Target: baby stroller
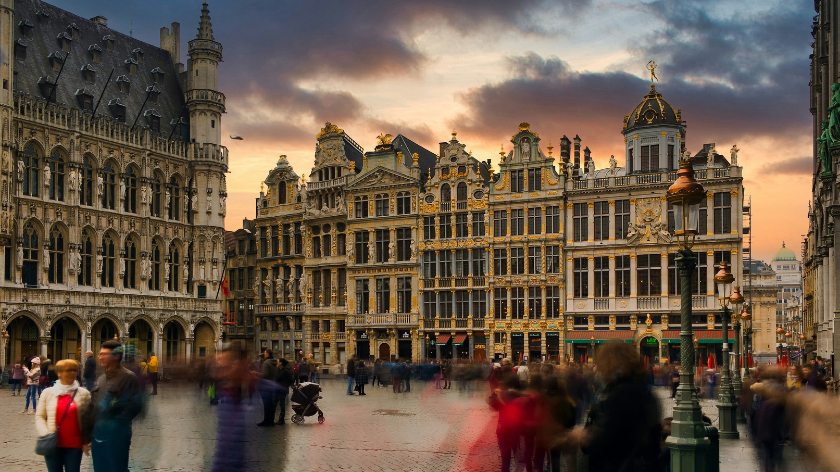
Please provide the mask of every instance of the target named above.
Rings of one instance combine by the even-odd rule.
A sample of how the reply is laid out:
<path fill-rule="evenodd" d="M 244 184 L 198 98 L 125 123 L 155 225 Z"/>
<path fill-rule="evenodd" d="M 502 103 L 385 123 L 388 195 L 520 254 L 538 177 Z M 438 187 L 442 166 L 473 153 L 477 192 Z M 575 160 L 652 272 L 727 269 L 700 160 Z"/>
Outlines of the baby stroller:
<path fill-rule="evenodd" d="M 295 413 L 291 417 L 292 422 L 299 425 L 304 423 L 306 416 L 318 415 L 318 423 L 323 424 L 325 420 L 323 413 L 317 406 L 317 400 L 323 398 L 320 396 L 321 388 L 318 383 L 305 382 L 293 387 L 291 399 L 292 408 Z"/>

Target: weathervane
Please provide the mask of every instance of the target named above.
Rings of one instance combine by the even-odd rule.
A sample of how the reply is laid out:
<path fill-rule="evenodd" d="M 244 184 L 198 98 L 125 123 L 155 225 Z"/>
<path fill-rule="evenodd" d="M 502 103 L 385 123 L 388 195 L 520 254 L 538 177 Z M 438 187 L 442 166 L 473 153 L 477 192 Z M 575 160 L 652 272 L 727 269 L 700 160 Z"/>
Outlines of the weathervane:
<path fill-rule="evenodd" d="M 646 69 L 650 71 L 651 77 L 651 83 L 653 86 L 654 82 L 654 79 L 658 81 L 659 80 L 655 73 L 655 69 L 657 65 L 654 60 L 652 60 L 647 63 Z"/>

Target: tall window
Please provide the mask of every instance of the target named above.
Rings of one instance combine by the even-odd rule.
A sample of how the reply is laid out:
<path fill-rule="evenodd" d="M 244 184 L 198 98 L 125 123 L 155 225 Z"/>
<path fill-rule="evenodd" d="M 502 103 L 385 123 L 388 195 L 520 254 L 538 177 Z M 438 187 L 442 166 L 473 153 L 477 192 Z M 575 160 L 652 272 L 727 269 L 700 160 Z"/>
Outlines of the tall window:
<path fill-rule="evenodd" d="M 425 251 L 423 254 L 423 276 L 426 278 L 432 278 L 436 277 L 437 273 L 436 259 L 436 255 L 434 251 Z"/>
<path fill-rule="evenodd" d="M 40 159 L 36 150 L 34 144 L 28 144 L 21 154 L 21 159 L 23 162 L 23 194 L 30 197 L 38 197 L 38 184 L 40 180 L 38 176 L 41 175 Z"/>
<path fill-rule="evenodd" d="M 506 249 L 494 249 L 494 275 L 507 275 L 507 253 Z"/>
<path fill-rule="evenodd" d="M 550 206 L 546 208 L 546 233 L 551 234 L 555 234 L 560 232 L 560 206 Z"/>
<path fill-rule="evenodd" d="M 376 230 L 375 236 L 376 238 L 375 242 L 376 254 L 376 262 L 383 263 L 389 261 L 389 256 L 390 230 L 384 229 L 386 230 Z"/>
<path fill-rule="evenodd" d="M 117 176 L 112 162 L 107 161 L 100 174 L 103 182 L 101 201 L 101 205 L 103 209 L 115 210 L 116 206 L 116 182 Z"/>
<path fill-rule="evenodd" d="M 369 233 L 366 231 L 359 231 L 355 233 L 355 262 L 362 264 L 369 262 L 369 253 L 368 249 L 369 239 Z"/>
<path fill-rule="evenodd" d="M 65 242 L 63 234 L 55 224 L 50 232 L 49 243 L 49 256 L 48 279 L 49 283 L 63 284 L 65 252 Z"/>
<path fill-rule="evenodd" d="M 452 277 L 453 273 L 452 264 L 453 252 L 446 250 L 440 252 L 439 257 L 439 267 L 440 277 L 445 278 Z"/>
<path fill-rule="evenodd" d="M 290 254 L 291 247 L 290 224 L 282 224 L 282 252 L 285 256 Z"/>
<path fill-rule="evenodd" d="M 539 247 L 530 246 L 528 249 L 528 274 L 538 274 L 542 273 L 541 260 L 541 248 Z"/>
<path fill-rule="evenodd" d="M 38 283 L 38 277 L 39 237 L 39 233 L 31 221 L 24 226 L 23 235 L 23 242 L 22 281 L 28 287 L 37 287 Z"/>
<path fill-rule="evenodd" d="M 426 317 L 433 318 L 437 312 L 436 305 L 436 294 L 433 292 L 427 292 L 422 294 L 423 306 L 424 313 Z"/>
<path fill-rule="evenodd" d="M 731 196 L 729 192 L 719 192 L 714 194 L 714 234 L 729 234 L 731 231 Z"/>
<path fill-rule="evenodd" d="M 440 309 L 439 313 L 441 318 L 452 318 L 454 313 L 453 306 L 453 292 L 446 291 L 439 294 L 439 305 Z"/>
<path fill-rule="evenodd" d="M 124 211 L 130 213 L 137 213 L 137 177 L 136 172 L 133 166 L 129 166 L 124 176 L 123 183 L 125 187 L 124 206 Z"/>
<path fill-rule="evenodd" d="M 48 163 L 50 170 L 49 197 L 51 200 L 64 201 L 65 175 L 65 162 L 60 152 L 56 149 L 48 159 Z"/>
<path fill-rule="evenodd" d="M 458 318 L 467 318 L 469 315 L 469 292 L 465 291 L 456 291 L 455 294 L 455 316 Z"/>
<path fill-rule="evenodd" d="M 174 177 L 172 177 L 169 182 L 170 201 L 169 203 L 168 218 L 171 220 L 180 220 L 180 210 L 181 206 L 180 201 L 180 197 L 181 187 L 179 181 Z"/>
<path fill-rule="evenodd" d="M 537 319 L 541 317 L 542 311 L 542 289 L 539 287 L 528 287 L 528 294 L 529 298 L 528 303 L 528 319 Z"/>
<path fill-rule="evenodd" d="M 347 288 L 346 273 L 346 269 L 338 269 L 338 275 L 337 273 L 338 283 L 338 288 L 337 286 L 338 294 L 338 306 L 346 306 L 346 294 Z"/>
<path fill-rule="evenodd" d="M 376 194 L 375 197 L 375 216 L 389 216 L 389 198 L 388 194 Z"/>
<path fill-rule="evenodd" d="M 709 228 L 708 211 L 709 213 L 707 202 L 708 200 L 704 198 L 700 203 L 700 220 L 697 225 L 697 234 L 703 235 L 707 233 Z"/>
<path fill-rule="evenodd" d="M 411 284 L 411 277 L 399 277 L 397 280 L 397 313 L 411 313 L 411 293 L 412 289 Z"/>
<path fill-rule="evenodd" d="M 610 236 L 609 227 L 609 205 L 607 201 L 594 202 L 594 231 L 593 239 L 597 241 L 608 240 Z"/>
<path fill-rule="evenodd" d="M 150 211 L 152 217 L 161 217 L 162 184 L 161 179 L 158 173 L 154 173 L 152 178 L 150 188 L 151 192 Z"/>
<path fill-rule="evenodd" d="M 573 262 L 574 263 L 573 270 L 574 298 L 588 298 L 588 259 L 584 257 L 582 258 L 575 258 Z"/>
<path fill-rule="evenodd" d="M 563 308 L 562 301 L 562 293 L 559 286 L 548 286 L 546 289 L 546 314 L 548 319 L 556 319 L 560 317 Z"/>
<path fill-rule="evenodd" d="M 575 203 L 573 209 L 573 229 L 574 241 L 588 241 L 588 209 L 586 203 Z"/>
<path fill-rule="evenodd" d="M 671 144 L 670 144 L 668 145 L 667 146 L 667 160 L 668 158 L 667 169 L 671 171 L 674 167 L 674 154 L 675 146 Z"/>
<path fill-rule="evenodd" d="M 168 284 L 168 291 L 179 291 L 179 279 L 181 263 L 181 258 L 179 249 L 173 242 L 169 248 L 169 252 L 170 274 Z"/>
<path fill-rule="evenodd" d="M 411 230 L 410 226 L 405 228 L 396 228 L 396 261 L 408 261 L 411 257 Z"/>
<path fill-rule="evenodd" d="M 520 236 L 524 234 L 525 228 L 525 222 L 524 209 L 514 209 L 510 210 L 511 214 L 511 236 Z"/>
<path fill-rule="evenodd" d="M 457 183 L 456 192 L 456 200 L 460 202 L 466 202 L 468 197 L 468 191 L 467 184 L 463 182 Z"/>
<path fill-rule="evenodd" d="M 511 319 L 524 319 L 525 315 L 525 292 L 524 287 L 515 287 L 510 290 L 511 298 Z"/>
<path fill-rule="evenodd" d="M 369 281 L 368 279 L 356 279 L 356 290 L 355 294 L 356 302 L 356 314 L 367 314 L 370 310 L 370 304 Z"/>
<path fill-rule="evenodd" d="M 519 275 L 525 273 L 525 263 L 524 248 L 520 247 L 515 247 L 510 249 L 511 275 Z"/>
<path fill-rule="evenodd" d="M 161 286 L 161 267 L 163 255 L 162 252 L 161 247 L 158 241 L 153 241 L 150 256 L 150 268 L 149 289 L 152 290 L 159 291 Z"/>
<path fill-rule="evenodd" d="M 507 310 L 508 306 L 507 301 L 507 289 L 503 288 L 495 288 L 494 291 L 494 315 L 496 319 L 505 319 L 507 315 Z"/>
<path fill-rule="evenodd" d="M 115 281 L 116 247 L 116 242 L 111 234 L 107 233 L 102 240 L 101 252 L 102 258 L 102 271 L 100 275 L 100 282 L 102 287 L 115 287 Z"/>
<path fill-rule="evenodd" d="M 659 145 L 651 145 L 649 146 L 641 146 L 641 172 L 655 172 L 659 170 Z"/>
<path fill-rule="evenodd" d="M 482 290 L 477 291 L 473 291 L 473 296 L 472 300 L 473 308 L 473 313 L 475 317 L 479 317 L 483 318 L 487 312 L 487 302 L 486 293 Z"/>
<path fill-rule="evenodd" d="M 457 249 L 455 252 L 455 273 L 456 277 L 464 277 L 468 276 L 470 272 L 469 261 L 469 249 Z"/>
<path fill-rule="evenodd" d="M 468 213 L 459 213 L 455 215 L 456 237 L 461 238 L 468 237 Z"/>
<path fill-rule="evenodd" d="M 629 297 L 631 293 L 631 279 L 630 256 L 626 254 L 626 256 L 615 256 L 616 292 L 616 297 Z"/>
<path fill-rule="evenodd" d="M 452 199 L 451 196 L 451 187 L 447 184 L 443 184 L 441 187 L 440 202 L 442 206 L 450 204 Z"/>
<path fill-rule="evenodd" d="M 617 200 L 615 203 L 615 239 L 626 239 L 628 228 L 631 221 L 630 218 L 630 204 L 629 200 Z"/>
<path fill-rule="evenodd" d="M 661 256 L 658 254 L 650 254 L 648 255 L 637 255 L 637 277 L 638 287 L 637 296 L 661 296 Z"/>
<path fill-rule="evenodd" d="M 528 234 L 532 235 L 536 235 L 542 233 L 542 215 L 541 208 L 528 208 Z"/>
<path fill-rule="evenodd" d="M 398 192 L 396 198 L 396 210 L 398 215 L 409 214 L 411 211 L 411 197 L 409 192 Z"/>
<path fill-rule="evenodd" d="M 706 295 L 707 291 L 707 282 L 706 278 L 707 262 L 705 257 L 699 257 L 697 261 L 697 266 L 691 280 L 692 294 L 697 295 Z M 669 253 L 668 260 L 669 295 L 681 295 L 681 280 L 676 263 L 676 255 Z"/>
<path fill-rule="evenodd" d="M 528 191 L 537 191 L 541 190 L 542 176 L 542 169 L 538 168 L 536 169 L 528 169 Z"/>
<path fill-rule="evenodd" d="M 80 169 L 80 205 L 93 206 L 95 190 L 94 177 L 94 169 L 88 156 L 84 156 L 82 166 Z"/>
<path fill-rule="evenodd" d="M 554 274 L 561 273 L 562 267 L 561 263 L 562 261 L 561 256 L 560 246 L 555 245 L 553 246 L 546 246 L 546 266 L 545 273 L 550 274 Z"/>
<path fill-rule="evenodd" d="M 509 171 L 511 180 L 510 184 L 511 188 L 511 192 L 519 193 L 524 191 L 524 170 L 515 170 L 513 171 Z"/>
<path fill-rule="evenodd" d="M 356 196 L 354 204 L 355 218 L 367 218 L 369 215 L 369 202 L 367 196 Z"/>
<path fill-rule="evenodd" d="M 91 235 L 88 231 L 83 231 L 79 249 L 80 261 L 77 277 L 78 277 L 78 284 L 84 286 L 91 286 L 92 284 L 94 269 L 94 250 L 93 239 Z"/>
<path fill-rule="evenodd" d="M 448 239 L 452 238 L 452 230 L 451 215 L 447 214 L 439 216 L 439 233 L 438 235 L 440 239 Z"/>
<path fill-rule="evenodd" d="M 423 236 L 425 240 L 431 240 L 435 239 L 435 221 L 434 217 L 427 216 L 423 218 Z"/>
<path fill-rule="evenodd" d="M 124 287 L 128 289 L 134 289 L 137 287 L 136 282 L 137 256 L 138 257 L 137 245 L 134 239 L 129 237 L 125 239 L 124 250 L 124 254 L 125 272 L 123 278 Z"/>
<path fill-rule="evenodd" d="M 494 223 L 494 237 L 502 237 L 507 236 L 507 210 L 499 210 L 494 212 L 493 225 Z"/>
<path fill-rule="evenodd" d="M 486 266 L 485 249 L 472 249 L 472 259 L 473 265 L 472 272 L 473 276 L 477 276 L 478 277 L 486 275 Z"/>
<path fill-rule="evenodd" d="M 472 227 L 472 236 L 485 236 L 485 229 L 484 214 L 481 212 L 473 212 Z"/>
<path fill-rule="evenodd" d="M 287 190 L 286 187 L 286 183 L 282 181 L 278 183 L 278 204 L 283 204 L 287 203 L 286 198 L 286 194 Z"/>
<path fill-rule="evenodd" d="M 599 298 L 605 298 L 609 296 L 609 257 L 595 257 L 593 261 L 594 281 L 594 297 Z"/>

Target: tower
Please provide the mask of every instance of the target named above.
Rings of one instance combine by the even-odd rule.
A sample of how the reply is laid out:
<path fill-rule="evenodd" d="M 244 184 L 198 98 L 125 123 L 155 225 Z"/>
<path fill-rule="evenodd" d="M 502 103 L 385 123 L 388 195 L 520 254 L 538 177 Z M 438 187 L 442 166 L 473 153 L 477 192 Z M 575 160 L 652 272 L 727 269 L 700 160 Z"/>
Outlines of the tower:
<path fill-rule="evenodd" d="M 221 137 L 221 114 L 225 112 L 224 95 L 218 92 L 218 65 L 222 58 L 222 45 L 214 40 L 208 6 L 205 1 L 202 8 L 197 37 L 189 42 L 188 53 L 189 57 L 187 70 L 186 93 L 186 105 L 190 118 L 190 138 L 191 142 L 202 144 L 208 143 L 218 145 Z"/>

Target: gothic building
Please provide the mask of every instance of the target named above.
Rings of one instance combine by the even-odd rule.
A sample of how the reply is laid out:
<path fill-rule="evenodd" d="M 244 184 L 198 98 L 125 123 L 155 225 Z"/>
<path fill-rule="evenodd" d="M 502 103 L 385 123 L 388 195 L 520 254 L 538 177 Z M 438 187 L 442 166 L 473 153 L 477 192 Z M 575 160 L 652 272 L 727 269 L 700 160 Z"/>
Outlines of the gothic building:
<path fill-rule="evenodd" d="M 214 40 L 207 4 L 202 7 L 197 36 L 189 42 L 187 67 L 180 63 L 180 26 L 176 23 L 161 29 L 160 48 L 108 28 L 105 17 L 86 19 L 37 0 L 3 0 L 0 4 L 0 52 L 2 56 L 0 100 L 0 243 L 4 247 L 0 263 L 0 363 L 7 364 L 37 354 L 56 360 L 68 358 L 81 359 L 86 349 L 97 350 L 102 341 L 118 338 L 135 347 L 131 352 L 141 357 L 154 350 L 165 366 L 212 354 L 219 335 L 220 302 L 215 299 L 224 266 L 225 173 L 228 167 L 227 149 L 220 145 L 221 115 L 225 110 L 225 96 L 217 90 L 218 65 L 222 58 L 222 46 Z"/>

